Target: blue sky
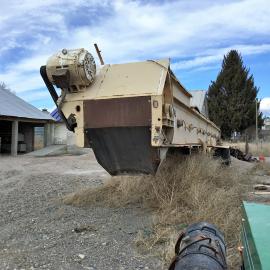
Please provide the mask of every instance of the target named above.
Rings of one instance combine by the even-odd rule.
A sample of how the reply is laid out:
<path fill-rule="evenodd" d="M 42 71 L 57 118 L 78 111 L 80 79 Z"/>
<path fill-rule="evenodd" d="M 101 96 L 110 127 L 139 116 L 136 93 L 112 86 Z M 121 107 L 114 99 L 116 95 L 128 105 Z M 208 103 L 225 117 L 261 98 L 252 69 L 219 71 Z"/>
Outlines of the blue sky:
<path fill-rule="evenodd" d="M 94 54 L 93 43 L 98 43 L 106 63 L 117 63 L 148 59 L 171 58 L 172 68 L 180 80 L 188 90 L 201 89 L 207 89 L 211 80 L 215 80 L 221 65 L 223 55 L 231 49 L 236 49 L 241 52 L 245 64 L 254 75 L 255 83 L 260 89 L 258 97 L 262 99 L 261 110 L 266 114 L 270 114 L 270 0 L 244 0 L 234 1 L 226 0 L 212 1 L 208 0 L 156 1 L 140 1 L 118 0 L 114 1 L 98 0 L 49 0 L 43 1 L 35 0 L 0 0 L 1 7 L 0 12 L 0 81 L 4 81 L 19 96 L 39 108 L 53 109 L 53 103 L 39 75 L 39 67 L 44 64 L 50 55 L 63 48 L 77 48 L 84 47 Z"/>

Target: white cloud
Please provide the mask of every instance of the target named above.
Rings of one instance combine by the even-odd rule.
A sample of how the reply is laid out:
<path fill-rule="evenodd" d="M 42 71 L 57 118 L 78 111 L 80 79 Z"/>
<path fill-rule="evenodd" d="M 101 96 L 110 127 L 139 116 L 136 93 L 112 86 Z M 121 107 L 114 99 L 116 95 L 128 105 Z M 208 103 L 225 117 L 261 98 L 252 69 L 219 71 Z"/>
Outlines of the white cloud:
<path fill-rule="evenodd" d="M 175 62 L 172 66 L 172 68 L 176 70 L 183 69 L 187 69 L 194 68 L 211 64 L 219 62 L 221 62 L 225 54 L 229 51 L 233 49 L 238 50 L 243 55 L 250 55 L 257 54 L 266 53 L 270 52 L 270 44 L 261 44 L 259 45 L 236 45 L 224 48 L 219 48 L 210 50 L 210 54 L 197 56 L 194 58 L 190 60 L 183 61 L 179 61 Z"/>
<path fill-rule="evenodd" d="M 4 81 L 16 92 L 29 95 L 25 92 L 43 87 L 43 82 L 39 74 L 39 67 L 46 63 L 46 59 L 53 53 L 65 47 L 69 48 L 84 47 L 93 50 L 92 43 L 97 42 L 107 63 L 123 62 L 141 59 L 171 57 L 176 60 L 173 66 L 174 69 L 208 68 L 221 61 L 223 56 L 229 49 L 234 48 L 240 50 L 243 55 L 260 54 L 270 51 L 270 39 L 268 35 L 270 31 L 270 5 L 268 0 L 220 1 L 167 1 L 160 3 L 142 1 L 138 2 L 127 0 L 112 1 L 84 0 L 52 0 L 42 1 L 24 0 L 26 1 L 12 0 L 8 2 L 1 3 L 0 18 L 0 34 L 2 38 L 0 42 L 0 60 L 12 48 L 24 48 L 27 52 L 26 56 L 15 62 L 5 63 L 5 68 L 1 67 L 0 76 L 0 81 Z M 87 14 L 88 23 L 75 25 L 70 20 L 78 20 Z M 178 59 L 189 59 L 182 61 Z"/>
<path fill-rule="evenodd" d="M 9 87 L 18 93 L 25 92 L 44 87 L 44 83 L 40 75 L 39 70 L 40 66 L 46 64 L 47 59 L 50 54 L 44 55 L 36 55 L 33 57 L 26 58 L 17 63 L 12 63 L 7 66 L 5 71 L 0 74 L 0 81 L 6 82 Z"/>
<path fill-rule="evenodd" d="M 266 97 L 262 99 L 260 103 L 260 110 L 264 115 L 268 115 L 269 117 L 270 113 L 270 97 Z"/>

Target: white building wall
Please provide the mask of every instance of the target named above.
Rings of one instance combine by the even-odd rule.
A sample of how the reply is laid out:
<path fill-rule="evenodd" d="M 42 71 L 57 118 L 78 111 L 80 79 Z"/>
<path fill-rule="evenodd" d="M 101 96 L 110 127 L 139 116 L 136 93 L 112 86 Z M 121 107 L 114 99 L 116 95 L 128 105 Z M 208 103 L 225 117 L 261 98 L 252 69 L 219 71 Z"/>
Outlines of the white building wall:
<path fill-rule="evenodd" d="M 59 144 L 74 145 L 75 143 L 75 134 L 67 129 L 64 123 L 57 123 L 55 124 L 54 133 L 54 144 Z"/>

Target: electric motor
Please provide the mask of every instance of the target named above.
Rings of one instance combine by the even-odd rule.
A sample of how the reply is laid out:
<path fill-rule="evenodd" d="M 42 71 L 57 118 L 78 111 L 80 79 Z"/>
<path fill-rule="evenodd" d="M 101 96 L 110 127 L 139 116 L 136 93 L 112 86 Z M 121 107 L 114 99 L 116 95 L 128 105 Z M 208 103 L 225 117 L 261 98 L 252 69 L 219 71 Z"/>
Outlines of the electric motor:
<path fill-rule="evenodd" d="M 63 49 L 63 50 L 55 54 L 48 59 L 46 66 L 46 70 L 48 78 L 51 82 L 59 88 L 66 89 L 71 92 L 77 92 L 83 89 L 91 84 L 94 80 L 96 72 L 96 65 L 93 57 L 87 50 L 83 49 L 77 49 L 71 50 Z"/>

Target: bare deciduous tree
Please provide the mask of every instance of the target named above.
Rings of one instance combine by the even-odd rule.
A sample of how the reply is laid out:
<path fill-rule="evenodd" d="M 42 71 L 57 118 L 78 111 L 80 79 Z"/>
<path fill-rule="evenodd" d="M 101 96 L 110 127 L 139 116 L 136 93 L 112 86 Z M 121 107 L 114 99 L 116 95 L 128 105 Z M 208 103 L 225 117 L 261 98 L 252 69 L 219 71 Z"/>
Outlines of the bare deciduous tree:
<path fill-rule="evenodd" d="M 16 92 L 11 90 L 5 83 L 6 82 L 0 81 L 0 88 L 4 90 L 12 93 L 16 95 Z"/>

